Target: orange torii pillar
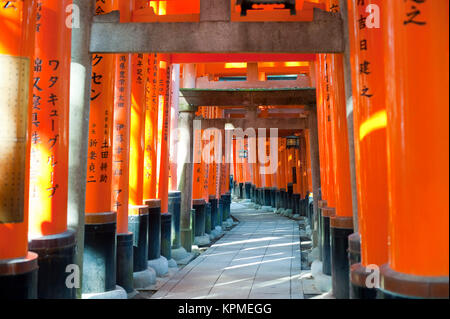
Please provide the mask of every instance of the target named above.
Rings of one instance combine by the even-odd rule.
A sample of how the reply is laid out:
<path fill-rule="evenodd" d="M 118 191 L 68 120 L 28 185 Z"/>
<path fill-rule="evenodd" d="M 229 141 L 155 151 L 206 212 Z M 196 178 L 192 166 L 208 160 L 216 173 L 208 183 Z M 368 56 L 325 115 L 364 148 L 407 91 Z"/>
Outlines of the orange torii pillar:
<path fill-rule="evenodd" d="M 360 259 L 350 258 L 350 299 L 375 299 L 377 294 L 375 287 L 367 287 L 366 282 L 367 278 L 372 272 L 372 265 L 382 265 L 388 261 L 388 192 L 387 169 L 386 120 L 386 111 L 385 96 L 386 86 L 384 74 L 383 37 L 383 30 L 379 28 L 360 27 L 361 16 L 365 16 L 368 3 L 361 5 L 355 0 L 349 2 L 349 25 L 352 59 L 353 105 L 355 133 L 355 141 L 356 165 L 357 186 L 359 208 L 358 212 L 359 230 L 361 241 L 360 249 L 361 255 Z M 349 238 L 349 252 L 357 252 L 359 243 Z M 380 8 L 384 5 L 384 1 L 378 0 L 372 0 L 369 4 L 376 5 Z M 360 69 L 366 62 L 370 62 L 370 69 Z"/>
<path fill-rule="evenodd" d="M 272 208 L 277 208 L 277 201 L 278 181 L 278 159 L 275 165 L 276 165 L 275 171 L 270 175 L 271 177 L 272 190 L 271 193 L 271 204 Z M 277 144 L 278 142 L 278 137 L 276 140 Z M 277 153 L 278 151 L 278 147 L 276 151 Z"/>
<path fill-rule="evenodd" d="M 178 123 L 179 101 L 180 71 L 180 64 L 172 64 L 170 68 L 170 114 L 169 155 L 169 193 L 177 190 L 177 184 L 178 186 L 177 177 L 177 141 L 178 137 L 176 133 L 177 133 Z"/>
<path fill-rule="evenodd" d="M 117 242 L 116 281 L 129 295 L 134 293 L 133 276 L 133 232 L 129 232 L 129 223 L 128 219 L 129 205 L 129 166 L 130 144 L 131 102 L 131 94 L 132 54 L 115 54 L 114 102 L 113 143 L 113 161 L 112 166 L 113 172 L 112 195 L 112 204 L 113 210 L 117 212 Z M 121 22 L 127 22 L 131 21 L 131 13 L 133 9 L 132 2 L 123 0 L 115 3 L 116 7 L 115 9 L 120 11 Z"/>
<path fill-rule="evenodd" d="M 300 143 L 300 139 L 298 135 L 294 135 L 286 137 L 287 161 L 287 171 L 288 181 L 287 185 L 288 191 L 288 208 L 292 210 L 293 215 L 299 214 L 299 203 L 301 195 L 300 192 L 300 176 L 299 163 Z"/>
<path fill-rule="evenodd" d="M 329 64 L 327 61 L 327 54 L 322 55 L 322 60 L 319 81 L 323 81 L 322 93 L 322 104 L 318 104 L 318 117 L 322 118 L 319 120 L 322 124 L 323 136 L 323 143 L 324 147 L 323 151 L 324 159 L 324 184 L 322 184 L 324 189 L 325 202 L 323 202 L 320 225 L 321 231 L 320 233 L 322 248 L 323 273 L 327 275 L 331 275 L 331 253 L 330 230 L 330 219 L 335 213 L 334 173 L 332 144 L 331 135 L 331 108 L 330 103 L 331 99 L 330 68 Z"/>
<path fill-rule="evenodd" d="M 236 154 L 237 156 L 236 149 L 236 137 L 233 136 L 232 141 L 232 146 L 231 144 L 232 152 L 231 150 L 232 156 L 232 173 L 233 177 L 232 186 L 232 191 L 235 196 L 239 196 L 239 195 L 237 191 L 237 161 Z"/>
<path fill-rule="evenodd" d="M 209 177 L 212 173 L 210 171 L 210 165 L 208 162 L 208 154 L 205 153 L 205 147 L 208 141 L 205 138 L 205 130 L 202 130 L 202 139 L 201 143 L 202 147 L 202 153 L 201 160 L 203 168 L 202 194 L 202 198 L 206 201 L 205 208 L 205 234 L 210 237 L 211 231 L 211 203 L 209 203 Z M 209 118 L 210 114 L 209 107 L 203 107 L 203 118 Z"/>
<path fill-rule="evenodd" d="M 262 171 L 263 169 L 262 176 L 263 181 L 262 186 L 263 206 L 272 207 L 272 195 L 274 192 L 272 185 L 272 179 L 271 174 L 272 176 L 271 163 L 272 159 L 269 157 L 272 155 L 271 152 L 270 137 L 262 136 L 258 138 L 259 143 L 261 144 L 257 146 L 263 146 L 263 158 Z"/>
<path fill-rule="evenodd" d="M 302 216 L 307 216 L 308 189 L 308 184 L 306 170 L 306 149 L 305 134 L 303 129 L 299 136 L 299 147 L 300 145 L 299 152 L 298 164 L 299 172 L 299 192 L 300 196 L 299 201 L 299 214 Z"/>
<path fill-rule="evenodd" d="M 65 281 L 67 275 L 66 268 L 68 264 L 74 264 L 75 248 L 75 232 L 67 229 L 68 167 L 69 99 L 70 81 L 65 80 L 70 77 L 71 29 L 66 27 L 66 8 L 72 1 L 51 0 L 37 3 L 35 42 L 33 61 L 33 99 L 30 109 L 31 117 L 28 124 L 31 138 L 29 185 L 29 227 L 28 231 L 29 249 L 39 255 L 38 263 L 39 267 L 38 298 L 53 298 L 76 299 L 76 289 L 72 287 L 67 287 Z"/>
<path fill-rule="evenodd" d="M 238 195 L 240 199 L 244 199 L 244 188 L 243 167 L 243 163 L 244 151 L 243 140 L 244 139 L 240 138 L 235 140 L 235 150 L 236 172 L 236 185 L 238 189 Z"/>
<path fill-rule="evenodd" d="M 0 170 L 3 181 L 0 194 L 1 203 L 0 212 L 0 296 L 1 300 L 16 299 L 37 299 L 38 269 L 37 254 L 32 252 L 28 251 L 28 188 L 26 175 L 29 169 L 28 159 L 30 143 L 26 140 L 28 117 L 27 112 L 32 101 L 31 89 L 33 85 L 32 77 L 33 67 L 34 33 L 35 27 L 35 13 L 36 5 L 34 0 L 3 3 L 0 7 L 0 67 L 2 73 L 0 80 L 0 109 L 2 113 L 0 120 L 0 144 L 2 148 L 2 158 Z"/>
<path fill-rule="evenodd" d="M 259 146 L 257 142 L 259 140 L 256 136 L 255 141 L 256 139 L 255 146 L 255 151 L 254 158 L 255 162 L 254 166 L 255 184 L 255 200 L 256 204 L 261 205 L 263 205 L 262 194 L 263 196 L 262 185 L 262 181 L 261 176 L 259 159 L 258 152 L 258 148 Z"/>
<path fill-rule="evenodd" d="M 311 143 L 310 139 L 312 139 L 310 129 L 304 129 L 305 147 L 305 176 L 306 183 L 305 194 L 305 199 L 306 215 L 310 221 L 310 225 L 312 225 L 312 228 L 317 230 L 315 225 L 314 210 L 314 205 L 313 200 L 314 202 L 313 189 L 313 183 L 311 161 Z M 315 122 L 313 125 L 317 125 Z"/>
<path fill-rule="evenodd" d="M 144 175 L 143 196 L 144 200 L 156 198 L 157 190 L 157 155 L 158 133 L 158 115 L 159 111 L 158 98 L 158 67 L 157 54 L 153 53 L 148 55 L 148 69 L 146 91 L 146 105 L 145 128 L 145 141 L 144 164 Z"/>
<path fill-rule="evenodd" d="M 89 298 L 98 294 L 105 298 L 115 295 L 114 297 L 126 298 L 126 292 L 116 285 L 116 213 L 112 208 L 113 196 L 112 186 L 113 176 L 113 144 L 114 94 L 115 54 L 94 54 L 92 58 L 91 97 L 89 125 L 88 157 L 87 170 L 85 229 L 85 243 L 83 259 L 83 275 L 82 286 L 83 298 Z M 105 14 L 114 10 L 115 6 L 114 1 L 96 2 L 96 15 Z"/>
<path fill-rule="evenodd" d="M 229 165 L 229 153 L 230 155 L 229 148 L 231 146 L 226 144 L 229 143 L 229 139 L 226 136 L 230 131 L 225 129 L 221 130 L 222 140 L 222 161 L 220 165 L 221 170 L 220 177 L 221 182 L 219 198 L 219 226 L 224 227 L 224 222 L 228 219 L 227 212 L 229 209 L 229 197 L 231 202 L 231 195 L 229 191 L 230 184 Z M 219 118 L 224 118 L 224 110 L 220 107 Z"/>
<path fill-rule="evenodd" d="M 306 173 L 305 171 L 306 177 L 306 186 L 307 184 L 306 190 L 308 197 L 311 197 L 313 192 L 312 179 L 311 157 L 310 129 L 306 129 L 304 132 L 305 142 L 305 154 L 306 158 L 305 167 Z"/>
<path fill-rule="evenodd" d="M 331 69 L 330 75 L 331 85 L 331 121 L 333 160 L 334 170 L 334 184 L 336 211 L 335 216 L 331 217 L 330 224 L 331 252 L 332 278 L 333 294 L 337 299 L 349 298 L 349 267 L 347 249 L 348 251 L 348 236 L 353 233 L 353 224 L 350 171 L 346 110 L 344 75 L 343 68 L 343 55 L 339 54 L 332 54 L 328 56 Z"/>
<path fill-rule="evenodd" d="M 384 39 L 389 39 L 389 46 L 385 42 L 386 84 L 387 89 L 386 96 L 388 160 L 388 183 L 389 195 L 388 262 L 381 267 L 381 290 L 385 298 L 449 298 L 449 118 L 449 14 L 449 2 L 445 0 L 425 1 L 392 1 L 383 1 L 383 20 Z M 416 111 L 424 105 L 428 105 L 424 114 Z"/>
<path fill-rule="evenodd" d="M 202 138 L 203 132 L 201 128 L 194 125 L 193 130 L 193 170 L 192 200 L 192 206 L 195 211 L 194 236 L 194 244 L 210 243 L 209 236 L 205 234 L 206 226 L 206 201 L 204 195 L 204 184 L 206 169 L 202 160 Z M 204 107 L 199 107 L 196 115 L 202 115 Z"/>
<path fill-rule="evenodd" d="M 220 159 L 220 154 L 221 150 L 220 143 L 221 143 L 220 132 L 216 129 L 208 129 L 204 132 L 207 133 L 204 137 L 207 143 L 206 152 L 203 157 L 206 162 L 208 166 L 209 173 L 208 180 L 208 202 L 210 205 L 210 221 L 206 220 L 210 227 L 211 239 L 217 238 L 218 233 L 216 230 L 216 226 L 218 226 L 218 200 L 217 193 L 218 189 L 217 185 L 218 171 L 218 166 Z M 212 110 L 211 118 L 216 118 L 215 110 Z"/>
<path fill-rule="evenodd" d="M 130 153 L 129 176 L 129 212 L 128 216 L 129 224 L 128 229 L 137 236 L 134 240 L 133 251 L 133 266 L 134 278 L 140 278 L 144 280 L 135 280 L 134 285 L 135 288 L 142 288 L 156 281 L 155 275 L 147 266 L 147 261 L 153 253 L 154 248 L 159 252 L 160 246 L 160 224 L 159 226 L 160 217 L 158 211 L 156 218 L 154 210 L 150 209 L 144 200 L 152 199 L 144 197 L 144 169 L 145 147 L 145 129 L 147 109 L 146 93 L 147 78 L 149 58 L 148 54 L 133 54 L 131 59 L 132 63 L 132 72 L 130 134 Z M 142 8 L 142 4 L 135 2 L 134 14 Z M 157 227 L 152 227 L 156 223 Z"/>
<path fill-rule="evenodd" d="M 324 96 L 325 98 L 324 89 L 324 64 L 324 54 L 317 54 L 317 62 L 315 63 L 316 71 L 316 88 L 317 110 L 317 129 L 319 152 L 320 174 L 320 197 L 318 200 L 318 218 L 317 216 L 319 234 L 318 235 L 319 256 L 319 260 L 325 264 L 323 255 L 324 247 L 322 224 L 322 209 L 327 207 L 327 174 L 326 169 L 327 165 L 325 151 L 326 153 L 326 145 L 325 141 L 326 137 L 325 119 L 324 112 Z"/>
<path fill-rule="evenodd" d="M 144 204 L 149 204 L 148 237 L 148 249 L 147 256 L 148 260 L 159 259 L 161 247 L 161 201 L 157 199 L 159 172 L 159 165 L 158 156 L 160 151 L 159 134 L 160 129 L 158 120 L 160 112 L 162 112 L 162 107 L 159 106 L 163 99 L 159 99 L 159 61 L 157 53 L 151 53 L 147 55 L 147 72 L 145 92 L 145 113 L 144 136 L 144 160 L 143 171 L 137 171 L 142 175 L 143 183 L 142 197 Z"/>
<path fill-rule="evenodd" d="M 161 253 L 162 257 L 166 258 L 170 261 L 172 259 L 171 254 L 171 235 L 172 215 L 168 210 L 169 175 L 169 152 L 170 130 L 170 115 L 171 103 L 170 99 L 171 67 L 170 68 L 171 58 L 169 54 L 158 54 L 158 90 L 160 110 L 159 109 L 158 127 L 160 131 L 158 132 L 159 148 L 159 154 L 158 159 L 160 163 L 159 168 L 159 172 L 157 198 L 161 200 Z"/>
<path fill-rule="evenodd" d="M 279 153 L 278 176 L 279 198 L 279 208 L 286 209 L 287 207 L 287 189 L 286 168 L 287 164 L 286 157 L 286 139 L 279 136 Z"/>
<path fill-rule="evenodd" d="M 243 197 L 246 199 L 251 199 L 251 185 L 252 187 L 251 178 L 251 167 L 249 162 L 249 158 L 248 156 L 250 151 L 249 148 L 249 144 L 248 137 L 244 137 L 244 148 L 243 169 L 244 183 L 243 187 L 244 195 Z"/>
<path fill-rule="evenodd" d="M 178 153 L 178 143 L 180 136 L 178 128 L 180 81 L 180 64 L 171 64 L 170 101 L 170 144 L 170 150 L 169 163 L 170 161 L 169 178 L 168 207 L 168 212 L 172 214 L 171 233 L 171 240 L 172 258 L 175 260 L 183 259 L 186 255 L 186 250 L 181 245 L 181 208 L 182 192 L 176 188 L 178 188 L 178 169 L 177 165 Z M 176 266 L 175 261 L 172 266 Z"/>
<path fill-rule="evenodd" d="M 170 123 L 169 146 L 169 169 L 168 202 L 168 212 L 172 215 L 171 222 L 171 236 L 170 243 L 172 251 L 181 248 L 181 232 L 180 228 L 181 224 L 181 191 L 177 190 L 178 186 L 177 165 L 177 148 L 179 136 L 178 131 L 179 99 L 180 75 L 180 64 L 171 64 L 169 73 L 170 75 Z M 182 248 L 180 256 L 179 251 L 175 251 L 175 257 L 171 254 L 174 259 L 179 259 L 185 256 L 186 251 Z M 172 266 L 176 266 L 175 260 Z"/>

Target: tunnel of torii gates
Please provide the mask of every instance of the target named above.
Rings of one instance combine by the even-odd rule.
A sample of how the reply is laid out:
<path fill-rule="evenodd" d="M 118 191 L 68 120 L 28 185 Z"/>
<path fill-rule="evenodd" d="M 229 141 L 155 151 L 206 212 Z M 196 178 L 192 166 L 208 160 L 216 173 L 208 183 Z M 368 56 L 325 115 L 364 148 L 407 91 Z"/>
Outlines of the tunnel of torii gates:
<path fill-rule="evenodd" d="M 79 298 L 116 292 L 119 288 L 130 294 L 151 265 L 190 252 L 196 238 L 210 232 L 212 227 L 229 222 L 231 196 L 250 199 L 261 205 L 288 209 L 311 220 L 314 248 L 318 246 L 324 274 L 332 275 L 332 294 L 337 298 L 448 298 L 449 258 L 449 39 L 449 0 L 400 1 L 396 0 L 297 0 L 292 8 L 262 1 L 210 0 L 159 1 L 127 0 L 0 0 L 0 177 L 0 298 Z M 367 286 L 367 278 L 379 269 L 379 285 Z"/>

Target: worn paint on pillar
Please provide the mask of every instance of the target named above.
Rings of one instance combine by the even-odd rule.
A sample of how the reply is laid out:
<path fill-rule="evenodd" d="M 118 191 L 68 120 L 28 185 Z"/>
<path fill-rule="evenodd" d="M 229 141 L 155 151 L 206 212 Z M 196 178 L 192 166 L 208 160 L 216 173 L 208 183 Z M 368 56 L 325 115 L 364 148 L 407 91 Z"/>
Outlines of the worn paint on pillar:
<path fill-rule="evenodd" d="M 0 1 L 0 54 L 0 68 L 2 72 L 0 79 L 0 108 L 3 115 L 0 119 L 0 138 L 2 150 L 0 172 L 3 182 L 9 182 L 14 183 L 16 187 L 2 185 L 0 195 L 1 202 L 0 211 L 0 260 L 5 259 L 21 258 L 27 256 L 28 246 L 27 234 L 28 230 L 28 184 L 26 174 L 29 169 L 29 163 L 26 159 L 29 155 L 31 143 L 26 140 L 28 119 L 27 112 L 32 101 L 32 92 L 33 83 L 31 75 L 34 69 L 32 64 L 34 45 L 34 38 L 36 5 L 34 1 L 27 0 L 14 3 L 7 1 Z"/>
<path fill-rule="evenodd" d="M 158 56 L 159 65 L 158 86 L 158 91 L 160 112 L 159 113 L 161 122 L 159 138 L 160 142 L 160 156 L 158 157 L 160 164 L 158 186 L 158 192 L 157 196 L 161 201 L 161 212 L 164 213 L 168 212 L 169 169 L 169 150 L 170 128 L 170 55 L 162 54 Z"/>
<path fill-rule="evenodd" d="M 146 94 L 146 101 L 145 138 L 144 174 L 143 196 L 144 200 L 156 198 L 157 182 L 157 155 L 158 121 L 158 69 L 157 54 L 151 53 L 153 54 L 149 54 L 148 71 Z"/>
<path fill-rule="evenodd" d="M 67 194 L 69 111 L 69 81 L 65 80 L 70 77 L 71 30 L 65 26 L 65 9 L 72 1 L 51 0 L 49 1 L 36 1 L 37 8 L 35 40 L 35 49 L 33 59 L 33 82 L 32 93 L 33 99 L 30 109 L 31 116 L 28 123 L 31 140 L 30 162 L 29 201 L 29 237 L 33 238 L 61 233 L 67 230 Z"/>
<path fill-rule="evenodd" d="M 91 90 L 91 99 L 89 125 L 88 158 L 86 196 L 86 213 L 92 213 L 107 212 L 111 211 L 112 195 L 112 158 L 114 103 L 114 90 L 115 56 L 112 54 L 93 54 Z M 113 1 L 106 1 L 105 3 L 97 2 L 96 7 L 96 15 L 110 13 L 113 9 Z"/>
<path fill-rule="evenodd" d="M 385 33 L 385 39 L 389 39 L 389 46 L 385 46 L 386 98 L 388 154 L 389 220 L 389 267 L 398 272 L 420 276 L 446 276 L 448 298 L 449 249 L 449 73 L 449 2 L 445 0 L 411 1 L 392 1 L 383 1 L 383 29 Z"/>
<path fill-rule="evenodd" d="M 356 161 L 357 190 L 359 207 L 358 213 L 359 231 L 361 238 L 361 262 L 365 267 L 371 264 L 382 265 L 388 261 L 388 194 L 387 167 L 386 124 L 385 87 L 383 45 L 383 30 L 379 28 L 360 28 L 360 22 L 361 16 L 366 16 L 366 9 L 368 4 L 374 4 L 381 8 L 385 4 L 380 0 L 372 0 L 364 5 L 352 0 L 349 4 L 349 30 L 351 50 L 351 63 L 352 71 L 354 124 L 355 128 L 354 137 Z"/>

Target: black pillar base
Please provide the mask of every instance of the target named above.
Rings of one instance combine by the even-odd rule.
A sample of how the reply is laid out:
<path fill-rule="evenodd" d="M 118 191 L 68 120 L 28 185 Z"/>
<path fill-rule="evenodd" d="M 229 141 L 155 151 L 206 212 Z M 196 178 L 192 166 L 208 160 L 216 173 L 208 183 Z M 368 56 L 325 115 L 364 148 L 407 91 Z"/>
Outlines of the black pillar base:
<path fill-rule="evenodd" d="M 161 215 L 161 255 L 165 257 L 168 260 L 172 259 L 171 254 L 171 232 L 172 218 L 172 214 L 170 213 L 164 213 L 162 214 Z"/>
<path fill-rule="evenodd" d="M 261 205 L 262 201 L 261 203 L 261 188 L 256 188 L 255 191 L 255 200 L 256 204 Z"/>
<path fill-rule="evenodd" d="M 244 187 L 244 192 L 245 190 L 244 197 L 246 199 L 251 199 L 251 183 L 249 182 L 245 182 Z"/>
<path fill-rule="evenodd" d="M 334 216 L 335 212 L 334 208 L 326 207 L 325 206 L 322 210 L 321 219 L 321 234 L 320 234 L 322 246 L 322 257 L 323 261 L 322 266 L 322 272 L 326 275 L 331 275 L 331 253 L 330 230 L 330 217 Z"/>
<path fill-rule="evenodd" d="M 10 300 L 33 299 L 37 299 L 38 293 L 38 255 L 32 252 L 28 252 L 25 258 L 9 259 L 4 261 L 0 261 L 0 300 Z"/>
<path fill-rule="evenodd" d="M 148 207 L 148 260 L 160 259 L 161 255 L 160 253 L 161 249 L 161 199 L 150 199 L 145 201 L 145 203 Z"/>
<path fill-rule="evenodd" d="M 205 208 L 206 203 L 204 199 L 194 199 L 193 202 L 193 208 L 195 211 L 195 228 L 194 226 L 195 231 L 194 235 L 195 237 L 199 236 L 203 236 L 205 235 L 206 213 L 205 214 L 206 206 Z"/>
<path fill-rule="evenodd" d="M 116 287 L 116 212 L 106 212 L 104 213 L 86 213 L 85 218 L 85 236 L 83 260 L 83 270 L 82 291 L 84 294 L 95 293 L 100 293 L 114 290 Z"/>
<path fill-rule="evenodd" d="M 264 187 L 263 191 L 264 195 L 264 206 L 271 206 L 271 188 L 267 187 Z"/>
<path fill-rule="evenodd" d="M 277 188 L 276 187 L 272 187 L 270 191 L 271 203 L 271 205 L 270 206 L 275 208 L 276 206 L 276 192 Z"/>
<path fill-rule="evenodd" d="M 117 234 L 117 261 L 116 281 L 117 285 L 121 286 L 128 293 L 134 292 L 133 281 L 133 237 L 133 233 L 129 232 L 127 233 Z"/>
<path fill-rule="evenodd" d="M 251 192 L 251 196 L 252 202 L 256 203 L 256 196 L 257 198 L 256 191 L 256 186 L 254 185 L 252 185 Z"/>
<path fill-rule="evenodd" d="M 294 210 L 293 193 L 293 185 L 292 183 L 288 183 L 287 188 L 287 209 L 291 209 L 292 211 Z"/>
<path fill-rule="evenodd" d="M 196 211 L 195 209 L 191 209 L 190 220 L 191 238 L 191 243 L 194 243 L 195 238 L 196 220 Z M 191 250 L 187 251 L 190 252 L 191 252 Z"/>
<path fill-rule="evenodd" d="M 300 194 L 293 194 L 292 197 L 292 204 L 293 214 L 299 214 L 300 210 L 299 208 L 300 202 Z"/>
<path fill-rule="evenodd" d="M 280 191 L 280 208 L 284 208 L 285 210 L 286 206 L 286 190 L 283 188 L 281 188 Z"/>
<path fill-rule="evenodd" d="M 223 207 L 222 222 L 226 221 L 229 217 L 230 213 L 230 211 L 231 195 L 227 194 L 223 194 L 225 195 L 221 195 L 221 196 Z"/>
<path fill-rule="evenodd" d="M 138 272 L 146 270 L 148 266 L 147 260 L 148 262 L 149 243 L 148 239 L 149 221 L 149 209 L 147 206 L 137 207 L 133 208 L 139 213 L 136 215 L 128 215 L 128 228 L 129 232 L 133 233 L 133 272 Z"/>
<path fill-rule="evenodd" d="M 417 276 L 398 272 L 390 268 L 388 264 L 385 264 L 380 267 L 381 281 L 377 297 L 379 299 L 449 299 L 449 277 L 447 276 L 436 277 L 430 276 Z"/>
<path fill-rule="evenodd" d="M 210 203 L 206 203 L 205 206 L 205 233 L 209 235 L 211 232 L 211 205 Z"/>
<path fill-rule="evenodd" d="M 309 201 L 308 197 L 304 198 L 301 198 L 300 200 L 300 204 L 299 209 L 300 207 L 300 213 L 299 211 L 300 216 L 308 217 L 308 213 Z"/>
<path fill-rule="evenodd" d="M 275 195 L 275 205 L 277 206 L 274 206 L 278 209 L 282 207 L 281 204 L 281 192 L 280 190 L 276 190 Z"/>
<path fill-rule="evenodd" d="M 218 224 L 218 219 L 217 221 L 218 215 L 218 201 L 216 197 L 214 196 L 209 196 L 209 202 L 211 206 L 211 230 L 214 230 L 215 228 Z"/>
<path fill-rule="evenodd" d="M 239 199 L 243 199 L 244 197 L 244 185 L 243 183 L 239 183 L 238 187 L 239 191 L 238 190 L 239 195 Z"/>
<path fill-rule="evenodd" d="M 314 207 L 313 202 L 310 202 L 310 204 L 308 199 L 308 204 L 307 217 L 309 221 L 309 224 L 312 226 L 313 230 L 315 225 L 314 220 Z"/>
<path fill-rule="evenodd" d="M 168 212 L 172 214 L 171 236 L 172 238 L 172 249 L 177 249 L 181 247 L 181 234 L 180 230 L 181 220 L 181 191 L 169 191 L 168 198 Z"/>
<path fill-rule="evenodd" d="M 350 276 L 348 254 L 348 238 L 353 232 L 353 221 L 352 217 L 332 216 L 330 222 L 331 253 L 332 290 L 334 296 L 338 299 L 349 299 L 349 284 L 350 286 L 349 278 Z"/>
<path fill-rule="evenodd" d="M 71 230 L 67 230 L 66 232 L 54 235 L 45 236 L 33 239 L 30 241 L 28 246 L 29 250 L 38 254 L 38 299 L 76 299 L 76 287 L 69 288 L 66 284 L 66 279 L 68 275 L 66 272 L 66 267 L 71 264 L 75 264 L 75 233 Z"/>
<path fill-rule="evenodd" d="M 224 202 L 222 196 L 218 199 L 218 205 L 217 222 L 217 226 L 221 226 L 222 227 L 223 218 L 224 210 Z"/>

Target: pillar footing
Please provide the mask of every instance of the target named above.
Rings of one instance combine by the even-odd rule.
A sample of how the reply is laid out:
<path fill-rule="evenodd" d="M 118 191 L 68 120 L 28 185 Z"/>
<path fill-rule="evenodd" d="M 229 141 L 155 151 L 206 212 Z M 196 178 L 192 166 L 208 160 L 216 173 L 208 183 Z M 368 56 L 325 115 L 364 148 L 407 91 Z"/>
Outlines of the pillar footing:
<path fill-rule="evenodd" d="M 141 272 L 147 270 L 148 250 L 149 240 L 148 242 L 149 214 L 148 207 L 145 206 L 141 207 L 136 207 L 138 211 L 138 215 L 128 215 L 128 230 L 134 234 L 133 243 L 133 272 Z"/>
<path fill-rule="evenodd" d="M 449 299 L 449 276 L 435 277 L 417 276 L 398 272 L 390 268 L 388 264 L 385 264 L 380 267 L 380 291 L 379 297 L 383 299 Z"/>
<path fill-rule="evenodd" d="M 66 271 L 66 267 L 71 264 L 75 264 L 75 231 L 68 230 L 63 233 L 41 237 L 30 240 L 29 245 L 29 250 L 38 254 L 38 299 L 76 299 L 76 288 L 68 288 L 66 285 L 66 278 L 68 274 Z"/>
<path fill-rule="evenodd" d="M 130 232 L 117 235 L 117 252 L 116 283 L 123 288 L 124 288 L 130 299 L 130 296 L 136 293 L 134 289 L 133 280 L 133 238 L 134 234 Z"/>
<path fill-rule="evenodd" d="M 103 213 L 86 213 L 85 218 L 85 239 L 83 261 L 83 275 L 82 288 L 83 294 L 91 295 L 92 294 L 101 294 L 116 290 L 116 212 L 105 212 Z M 121 288 L 124 292 L 126 297 L 126 292 Z"/>
<path fill-rule="evenodd" d="M 33 252 L 28 252 L 26 257 L 22 258 L 4 260 L 0 261 L 0 300 L 23 299 L 37 299 L 38 289 L 38 255 Z"/>
<path fill-rule="evenodd" d="M 161 199 L 150 199 L 143 202 L 149 207 L 148 222 L 148 259 L 152 260 L 160 258 L 161 250 Z"/>
<path fill-rule="evenodd" d="M 115 286 L 115 289 L 104 292 L 96 293 L 88 293 L 82 294 L 82 299 L 125 299 L 129 298 L 127 293 L 123 288 L 119 286 Z"/>
<path fill-rule="evenodd" d="M 160 256 L 159 258 L 151 260 L 148 261 L 148 267 L 153 269 L 155 272 L 157 277 L 161 277 L 165 276 L 168 272 L 168 261 L 164 256 Z"/>
<path fill-rule="evenodd" d="M 377 288 L 368 288 L 366 282 L 367 278 L 373 271 L 367 268 L 360 263 L 355 263 L 350 266 L 350 299 L 377 299 Z"/>
<path fill-rule="evenodd" d="M 156 284 L 156 273 L 154 269 L 152 268 L 147 268 L 145 270 L 133 273 L 133 285 L 135 289 L 143 289 L 155 284 Z"/>

